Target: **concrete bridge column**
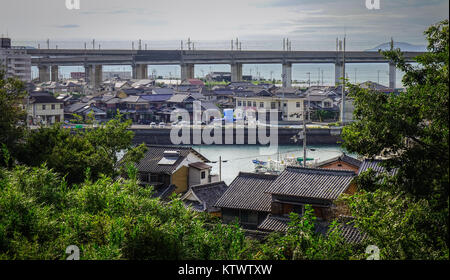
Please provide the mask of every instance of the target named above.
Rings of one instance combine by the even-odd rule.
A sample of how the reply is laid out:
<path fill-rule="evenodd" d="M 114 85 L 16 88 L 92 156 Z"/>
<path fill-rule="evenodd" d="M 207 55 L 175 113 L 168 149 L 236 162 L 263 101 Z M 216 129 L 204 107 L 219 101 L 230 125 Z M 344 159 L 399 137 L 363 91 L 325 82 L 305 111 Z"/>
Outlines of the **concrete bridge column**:
<path fill-rule="evenodd" d="M 193 79 L 194 77 L 194 64 L 182 64 L 181 67 L 181 78 L 182 82 L 184 80 Z"/>
<path fill-rule="evenodd" d="M 85 68 L 85 78 L 88 85 L 94 88 L 98 88 L 103 80 L 102 65 L 86 65 Z"/>
<path fill-rule="evenodd" d="M 103 66 L 101 65 L 95 65 L 94 83 L 94 88 L 99 88 L 103 80 Z"/>
<path fill-rule="evenodd" d="M 136 65 L 134 70 L 132 71 L 135 73 L 136 77 L 136 79 L 148 79 L 148 65 L 146 64 L 138 64 L 140 65 Z"/>
<path fill-rule="evenodd" d="M 239 82 L 243 80 L 242 75 L 242 63 L 234 63 L 232 64 L 231 65 L 231 82 Z"/>
<path fill-rule="evenodd" d="M 396 88 L 396 67 L 393 63 L 389 63 L 389 88 Z"/>
<path fill-rule="evenodd" d="M 343 79 L 342 66 L 343 66 L 342 63 L 335 63 L 335 86 L 339 86 L 338 85 L 343 83 L 342 77 Z"/>
<path fill-rule="evenodd" d="M 50 67 L 47 65 L 40 65 L 39 67 L 38 65 L 39 73 L 39 81 L 42 82 L 46 82 L 50 81 Z"/>
<path fill-rule="evenodd" d="M 292 63 L 284 63 L 282 66 L 282 83 L 284 88 L 291 88 L 292 86 Z"/>
<path fill-rule="evenodd" d="M 51 65 L 51 81 L 53 82 L 57 82 L 59 79 L 59 67 L 57 65 L 53 65 L 52 67 Z"/>

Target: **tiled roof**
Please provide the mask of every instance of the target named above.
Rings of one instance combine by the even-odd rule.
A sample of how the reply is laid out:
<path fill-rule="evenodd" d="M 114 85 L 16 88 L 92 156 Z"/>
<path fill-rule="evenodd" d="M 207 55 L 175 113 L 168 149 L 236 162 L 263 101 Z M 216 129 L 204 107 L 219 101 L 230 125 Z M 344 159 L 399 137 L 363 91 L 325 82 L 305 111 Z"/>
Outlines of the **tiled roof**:
<path fill-rule="evenodd" d="M 161 200 L 165 200 L 169 198 L 171 194 L 175 191 L 176 187 L 175 185 L 171 185 L 155 190 L 154 194 L 153 192 L 153 197 L 157 197 L 161 199 Z"/>
<path fill-rule="evenodd" d="M 175 94 L 171 96 L 167 101 L 167 102 L 176 103 L 181 103 L 185 101 L 189 96 L 188 94 Z"/>
<path fill-rule="evenodd" d="M 201 162 L 196 162 L 194 163 L 189 164 L 189 166 L 200 170 L 213 168 L 211 166 L 205 163 Z"/>
<path fill-rule="evenodd" d="M 271 195 L 265 192 L 270 185 L 277 177 L 276 175 L 269 175 L 249 173 L 245 173 L 241 172 L 233 181 L 230 185 L 228 189 L 220 199 L 216 202 L 216 207 L 257 211 L 270 212 L 271 208 Z"/>
<path fill-rule="evenodd" d="M 274 216 L 269 214 L 265 220 L 258 226 L 258 230 L 271 232 L 275 231 L 280 232 L 287 232 L 290 219 L 286 217 Z M 366 234 L 362 233 L 351 223 L 340 223 L 339 228 L 344 239 L 349 243 L 358 243 L 366 238 Z M 315 231 L 320 234 L 327 235 L 331 222 L 326 222 L 320 221 L 315 223 Z"/>
<path fill-rule="evenodd" d="M 290 166 L 286 168 L 271 185 L 267 192 L 271 194 L 308 198 L 312 198 L 328 200 L 335 200 L 347 189 L 355 174 L 354 172 L 350 171 L 323 169 L 316 169 Z"/>
<path fill-rule="evenodd" d="M 143 100 L 151 102 L 164 102 L 168 100 L 172 97 L 172 94 L 153 94 L 151 95 L 144 95 L 140 96 Z"/>
<path fill-rule="evenodd" d="M 258 226 L 258 230 L 267 231 L 269 231 L 286 232 L 288 227 L 289 218 L 282 217 L 276 216 L 272 216 L 270 213 L 265 220 Z"/>
<path fill-rule="evenodd" d="M 30 103 L 63 103 L 63 101 L 61 100 L 56 99 L 53 95 L 48 94 L 34 94 L 36 95 L 31 95 L 30 99 Z"/>
<path fill-rule="evenodd" d="M 359 160 L 349 156 L 344 153 L 342 155 L 335 157 L 325 161 L 321 162 L 316 166 L 319 167 L 320 167 L 336 161 L 341 161 L 349 164 L 359 168 L 360 167 L 362 162 Z"/>
<path fill-rule="evenodd" d="M 212 212 L 216 212 L 220 210 L 214 206 L 218 200 L 225 192 L 228 188 L 227 184 L 223 182 L 217 182 L 208 184 L 193 186 L 191 187 L 189 192 L 192 192 L 202 203 L 190 203 L 194 210 Z"/>
<path fill-rule="evenodd" d="M 148 145 L 148 150 L 144 156 L 144 157 L 139 163 L 137 167 L 139 172 L 158 173 L 163 173 L 170 174 L 177 169 L 178 165 L 191 153 L 193 153 L 203 160 L 207 162 L 209 161 L 206 158 L 190 147 L 182 146 L 166 146 L 152 145 Z M 173 165 L 159 165 L 158 162 L 160 162 L 164 155 L 164 151 L 179 151 L 179 157 Z"/>
<path fill-rule="evenodd" d="M 363 161 L 358 171 L 358 175 L 368 170 L 369 169 L 371 169 L 377 173 L 383 173 L 388 171 L 383 167 L 379 164 L 383 161 L 381 160 L 367 160 L 367 159 Z M 387 174 L 394 175 L 397 173 L 397 169 L 393 169 Z"/>

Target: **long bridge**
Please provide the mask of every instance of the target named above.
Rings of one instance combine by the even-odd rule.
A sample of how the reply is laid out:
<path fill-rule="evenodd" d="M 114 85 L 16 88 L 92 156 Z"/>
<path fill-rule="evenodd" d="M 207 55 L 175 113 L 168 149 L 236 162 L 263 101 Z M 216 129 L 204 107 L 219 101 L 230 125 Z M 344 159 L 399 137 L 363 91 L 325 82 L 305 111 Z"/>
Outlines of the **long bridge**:
<path fill-rule="evenodd" d="M 335 84 L 341 83 L 342 75 L 343 55 L 341 51 L 267 51 L 213 50 L 103 50 L 71 49 L 28 49 L 27 53 L 32 56 L 32 65 L 38 67 L 40 81 L 56 81 L 58 76 L 58 66 L 83 66 L 85 70 L 85 76 L 89 84 L 93 87 L 98 87 L 102 80 L 102 65 L 128 65 L 132 67 L 132 78 L 137 79 L 148 79 L 148 65 L 181 65 L 181 80 L 194 78 L 194 70 L 195 64 L 231 64 L 231 78 L 232 82 L 242 81 L 242 64 L 282 64 L 283 87 L 292 87 L 292 65 L 304 63 L 317 64 L 335 64 Z M 346 51 L 345 56 L 345 63 L 389 63 L 389 88 L 395 88 L 396 74 L 395 65 L 378 52 L 358 51 Z M 423 54 L 422 52 L 404 52 L 405 61 L 414 62 L 416 56 Z"/>

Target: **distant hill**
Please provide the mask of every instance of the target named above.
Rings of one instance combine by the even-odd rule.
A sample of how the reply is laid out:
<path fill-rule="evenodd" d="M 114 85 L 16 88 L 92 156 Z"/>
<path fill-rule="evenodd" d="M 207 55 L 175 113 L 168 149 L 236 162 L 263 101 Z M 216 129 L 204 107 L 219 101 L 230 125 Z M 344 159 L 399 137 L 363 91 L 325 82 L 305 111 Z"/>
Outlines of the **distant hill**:
<path fill-rule="evenodd" d="M 394 48 L 399 48 L 403 51 L 422 52 L 423 52 L 427 51 L 426 46 L 422 45 L 413 45 L 408 43 L 402 42 L 394 42 Z M 377 51 L 380 49 L 385 50 L 389 50 L 390 48 L 390 42 L 386 43 L 384 43 L 374 48 L 366 50 L 364 51 Z"/>

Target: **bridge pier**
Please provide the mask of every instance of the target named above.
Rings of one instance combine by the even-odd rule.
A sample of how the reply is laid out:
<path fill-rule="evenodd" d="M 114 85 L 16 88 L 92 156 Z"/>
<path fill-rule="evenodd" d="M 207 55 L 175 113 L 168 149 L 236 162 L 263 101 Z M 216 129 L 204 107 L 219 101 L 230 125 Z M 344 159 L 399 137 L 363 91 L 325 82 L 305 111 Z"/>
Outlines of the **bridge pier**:
<path fill-rule="evenodd" d="M 53 82 L 57 82 L 59 79 L 59 67 L 56 65 L 52 65 L 51 68 L 51 81 Z"/>
<path fill-rule="evenodd" d="M 50 66 L 46 65 L 40 65 L 38 66 L 39 72 L 39 80 L 42 84 L 42 82 L 46 82 L 50 81 Z"/>
<path fill-rule="evenodd" d="M 184 81 L 189 79 L 193 79 L 194 77 L 194 64 L 182 64 L 180 65 L 181 69 L 181 81 Z"/>
<path fill-rule="evenodd" d="M 389 63 L 389 88 L 393 89 L 396 88 L 396 68 L 395 64 L 391 63 Z"/>
<path fill-rule="evenodd" d="M 292 86 L 292 63 L 283 63 L 282 68 L 282 84 L 284 88 L 291 88 Z"/>
<path fill-rule="evenodd" d="M 146 64 L 138 64 L 133 67 L 133 78 L 136 79 L 142 80 L 143 79 L 148 79 L 148 65 Z"/>
<path fill-rule="evenodd" d="M 103 79 L 102 65 L 86 65 L 85 68 L 85 76 L 87 84 L 95 89 L 99 87 Z"/>
<path fill-rule="evenodd" d="M 242 63 L 234 63 L 232 64 L 231 65 L 231 82 L 239 82 L 243 80 L 243 77 L 242 72 L 243 67 Z"/>
<path fill-rule="evenodd" d="M 335 86 L 337 86 L 343 83 L 342 77 L 343 79 L 342 66 L 342 62 L 338 63 L 335 63 Z"/>

